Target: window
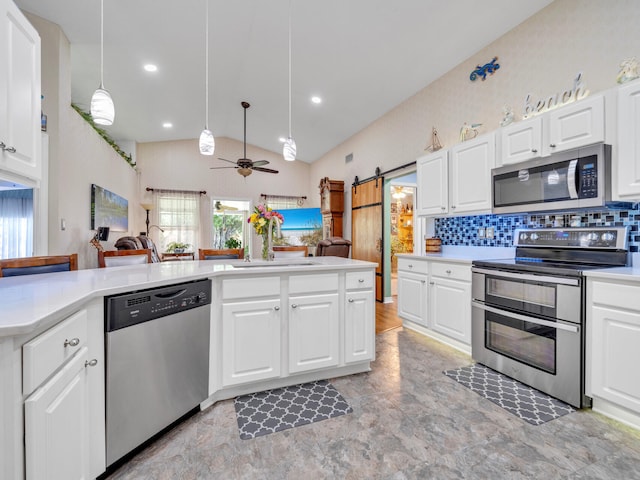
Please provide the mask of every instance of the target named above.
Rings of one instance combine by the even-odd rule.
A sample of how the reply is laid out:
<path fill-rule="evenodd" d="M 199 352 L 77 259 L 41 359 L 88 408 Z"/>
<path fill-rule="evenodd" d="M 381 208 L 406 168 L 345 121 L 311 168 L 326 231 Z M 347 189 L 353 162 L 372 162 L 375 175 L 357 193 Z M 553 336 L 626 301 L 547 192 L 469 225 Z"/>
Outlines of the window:
<path fill-rule="evenodd" d="M 167 251 L 167 247 L 170 243 L 177 242 L 190 245 L 189 251 L 198 251 L 200 240 L 200 193 L 196 193 L 155 190 L 154 194 L 158 226 L 163 230 L 158 243 L 161 252 Z"/>
<path fill-rule="evenodd" d="M 33 215 L 33 189 L 13 189 L 0 191 L 0 259 L 24 257 L 33 255 Z"/>
<path fill-rule="evenodd" d="M 215 249 L 238 248 L 246 248 L 249 244 L 249 232 L 247 219 L 249 215 L 250 201 L 244 201 L 217 199 L 212 200 L 213 207 L 212 240 L 211 248 Z"/>

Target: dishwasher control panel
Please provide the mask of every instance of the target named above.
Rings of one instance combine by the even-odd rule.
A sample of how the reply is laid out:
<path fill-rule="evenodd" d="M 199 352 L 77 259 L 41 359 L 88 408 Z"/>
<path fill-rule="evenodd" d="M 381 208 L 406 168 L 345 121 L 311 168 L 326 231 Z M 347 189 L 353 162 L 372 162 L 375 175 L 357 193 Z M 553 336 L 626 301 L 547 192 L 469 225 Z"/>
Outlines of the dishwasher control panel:
<path fill-rule="evenodd" d="M 105 327 L 107 332 L 116 330 L 194 308 L 209 305 L 211 300 L 212 283 L 210 279 L 191 282 L 144 290 L 105 297 Z"/>

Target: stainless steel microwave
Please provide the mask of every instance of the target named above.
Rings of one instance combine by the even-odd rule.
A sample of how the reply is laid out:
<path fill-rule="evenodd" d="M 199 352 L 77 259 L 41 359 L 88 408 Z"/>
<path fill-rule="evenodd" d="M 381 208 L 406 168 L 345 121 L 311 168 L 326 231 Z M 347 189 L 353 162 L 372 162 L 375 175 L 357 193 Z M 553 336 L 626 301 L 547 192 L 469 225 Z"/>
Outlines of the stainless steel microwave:
<path fill-rule="evenodd" d="M 497 168 L 492 170 L 492 213 L 511 213 L 582 209 L 586 208 L 601 207 L 611 200 L 610 176 L 611 166 L 611 145 L 598 144 L 591 146 L 559 153 L 543 158 Z"/>

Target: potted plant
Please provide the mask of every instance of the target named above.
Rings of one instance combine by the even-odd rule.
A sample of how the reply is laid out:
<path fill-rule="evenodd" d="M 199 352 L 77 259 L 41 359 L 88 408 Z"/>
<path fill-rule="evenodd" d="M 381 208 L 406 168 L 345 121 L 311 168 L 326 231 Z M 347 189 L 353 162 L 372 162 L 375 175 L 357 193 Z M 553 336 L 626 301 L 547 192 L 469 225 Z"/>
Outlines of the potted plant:
<path fill-rule="evenodd" d="M 170 253 L 183 253 L 188 249 L 189 249 L 191 245 L 186 243 L 178 242 L 172 242 L 167 245 L 167 252 Z"/>
<path fill-rule="evenodd" d="M 232 249 L 237 249 L 241 248 L 241 241 L 234 237 L 232 237 L 225 241 L 225 248 Z"/>

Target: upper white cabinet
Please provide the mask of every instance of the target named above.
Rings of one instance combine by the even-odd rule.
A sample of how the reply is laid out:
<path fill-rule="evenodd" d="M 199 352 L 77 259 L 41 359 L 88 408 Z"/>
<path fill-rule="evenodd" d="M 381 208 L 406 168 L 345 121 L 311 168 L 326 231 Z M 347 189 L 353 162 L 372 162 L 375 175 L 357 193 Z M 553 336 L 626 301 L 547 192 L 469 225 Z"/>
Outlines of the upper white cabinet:
<path fill-rule="evenodd" d="M 42 175 L 40 122 L 41 106 L 40 92 L 41 68 L 40 38 L 37 32 L 11 0 L 0 0 L 0 8 L 2 15 L 0 22 L 0 64 L 2 68 L 0 72 L 0 169 L 12 172 L 31 179 L 40 180 Z"/>
<path fill-rule="evenodd" d="M 618 146 L 617 162 L 613 163 L 614 183 L 617 187 L 617 198 L 627 200 L 640 198 L 640 80 L 618 88 Z"/>
<path fill-rule="evenodd" d="M 506 165 L 520 162 L 539 157 L 542 155 L 542 117 L 538 116 L 530 119 L 515 123 L 503 128 L 500 133 L 501 143 L 501 165 Z"/>
<path fill-rule="evenodd" d="M 491 170 L 495 164 L 495 133 L 489 133 L 464 142 L 451 148 L 450 173 L 450 213 L 457 214 L 471 212 L 489 212 L 491 208 Z"/>
<path fill-rule="evenodd" d="M 553 153 L 581 147 L 605 141 L 605 99 L 603 95 L 596 95 L 555 109 L 532 118 L 503 127 L 500 131 L 500 154 L 497 162 L 497 166 L 512 164 L 540 157 L 548 156 Z"/>
<path fill-rule="evenodd" d="M 417 182 L 419 186 L 417 194 L 417 215 L 436 215 L 448 213 L 448 150 L 443 149 L 428 155 L 418 158 L 417 163 Z"/>

